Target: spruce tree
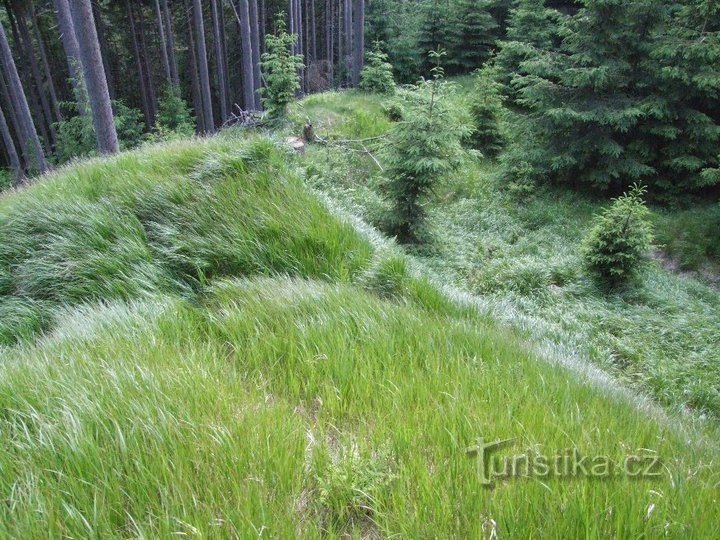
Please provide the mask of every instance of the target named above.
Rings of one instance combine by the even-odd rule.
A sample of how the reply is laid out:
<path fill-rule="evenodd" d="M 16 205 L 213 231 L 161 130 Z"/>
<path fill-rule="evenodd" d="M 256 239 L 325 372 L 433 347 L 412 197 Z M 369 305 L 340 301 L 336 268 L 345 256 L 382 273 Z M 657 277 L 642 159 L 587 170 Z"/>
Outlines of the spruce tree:
<path fill-rule="evenodd" d="M 304 66 L 301 56 L 292 54 L 293 46 L 297 43 L 298 35 L 287 33 L 285 22 L 279 18 L 276 24 L 277 30 L 275 35 L 270 34 L 266 35 L 266 48 L 267 52 L 263 54 L 261 64 L 266 86 L 260 89 L 263 101 L 263 105 L 271 119 L 277 119 L 285 116 L 288 106 L 295 98 L 296 93 L 300 90 L 300 79 L 298 73 Z"/>
<path fill-rule="evenodd" d="M 503 110 L 503 99 L 501 93 L 501 85 L 496 81 L 497 75 L 497 68 L 493 66 L 487 66 L 477 72 L 469 104 L 472 121 L 472 131 L 470 138 L 473 147 L 487 157 L 494 158 L 499 154 L 503 147 L 504 140 L 500 128 L 500 121 Z"/>
<path fill-rule="evenodd" d="M 513 81 L 517 75 L 523 75 L 528 74 L 523 67 L 523 62 L 537 60 L 544 52 L 553 50 L 555 45 L 559 40 L 558 34 L 561 15 L 557 10 L 546 7 L 546 0 L 518 0 L 509 15 L 509 22 L 506 32 L 506 40 L 500 43 L 496 61 L 500 69 L 498 73 L 498 79 L 503 85 L 503 92 L 514 102 L 517 97 L 516 90 L 513 86 Z"/>
<path fill-rule="evenodd" d="M 421 9 L 417 42 L 417 48 L 421 58 L 420 63 L 420 68 L 422 75 L 429 76 L 435 66 L 427 52 L 441 49 L 446 51 L 452 49 L 452 20 L 451 13 L 445 0 L 426 0 Z"/>
<path fill-rule="evenodd" d="M 482 66 L 491 55 L 498 35 L 498 25 L 490 10 L 493 5 L 493 0 L 457 0 L 454 17 L 451 28 L 450 43 L 450 58 L 452 58 L 451 66 L 454 72 L 467 73 Z"/>
<path fill-rule="evenodd" d="M 380 43 L 376 42 L 373 47 L 373 49 L 366 54 L 366 62 L 361 74 L 360 88 L 366 91 L 381 94 L 395 94 L 395 83 L 392 71 L 392 66 L 388 61 L 388 55 L 382 51 Z"/>
<path fill-rule="evenodd" d="M 715 102 L 718 80 L 716 73 L 717 35 L 715 11 L 708 6 L 705 17 L 696 16 L 706 1 L 688 0 L 681 5 L 668 1 L 640 0 L 633 2 L 617 2 L 613 0 L 587 0 L 583 9 L 565 20 L 561 31 L 564 37 L 559 51 L 547 51 L 522 64 L 525 73 L 516 77 L 520 93 L 519 102 L 530 111 L 519 130 L 526 132 L 511 157 L 521 163 L 510 161 L 511 170 L 529 172 L 532 177 L 590 186 L 604 191 L 619 192 L 635 182 L 646 182 L 655 198 L 704 187 L 714 176 L 701 171 L 717 166 L 717 150 L 720 130 Z"/>

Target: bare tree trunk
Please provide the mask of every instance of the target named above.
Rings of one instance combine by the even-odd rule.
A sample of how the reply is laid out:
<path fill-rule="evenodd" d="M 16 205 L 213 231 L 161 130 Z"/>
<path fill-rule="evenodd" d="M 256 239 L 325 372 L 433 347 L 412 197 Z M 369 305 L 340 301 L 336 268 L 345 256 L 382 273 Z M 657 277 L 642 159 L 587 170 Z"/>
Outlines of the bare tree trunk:
<path fill-rule="evenodd" d="M 189 66 L 194 110 L 197 121 L 196 123 L 198 133 L 203 133 L 205 130 L 205 119 L 199 77 L 199 72 L 193 26 L 192 24 L 188 24 L 188 44 Z M 192 8 L 188 0 L 186 0 L 186 6 L 189 12 Z"/>
<path fill-rule="evenodd" d="M 15 19 L 20 37 L 19 41 L 26 61 L 31 73 L 40 101 L 41 109 L 49 139 L 48 143 L 50 148 L 54 146 L 56 139 L 56 133 L 53 125 L 54 121 L 51 106 L 45 91 L 43 81 L 37 61 L 31 37 L 25 19 L 25 7 L 16 2 L 14 5 L 16 15 Z"/>
<path fill-rule="evenodd" d="M 133 0 L 127 0 L 127 9 L 134 57 L 137 68 L 138 77 L 140 86 L 140 94 L 145 123 L 148 130 L 152 129 L 153 121 L 153 114 L 151 108 L 150 101 L 142 59 L 136 24 L 135 10 L 133 4 Z"/>
<path fill-rule="evenodd" d="M 248 0 L 239 0 L 235 13 L 239 25 L 242 57 L 242 75 L 243 97 L 243 107 L 247 110 L 251 110 L 255 108 L 255 89 L 253 63 L 252 43 L 250 23 L 249 4 Z"/>
<path fill-rule="evenodd" d="M 265 34 L 267 30 L 267 19 L 266 0 L 260 0 L 260 30 L 261 52 L 264 53 L 265 51 Z"/>
<path fill-rule="evenodd" d="M 0 23 L 0 62 L 2 66 L 4 75 L 7 79 L 9 92 L 13 108 L 17 117 L 20 130 L 18 138 L 25 154 L 27 163 L 35 163 L 41 172 L 47 171 L 48 167 L 42 147 L 40 143 L 30 111 L 14 61 L 4 29 Z"/>
<path fill-rule="evenodd" d="M 364 48 L 365 4 L 365 0 L 355 0 L 354 27 L 354 37 L 353 42 L 354 46 L 353 63 L 352 82 L 354 86 L 358 86 L 360 81 L 360 76 L 364 62 Z"/>
<path fill-rule="evenodd" d="M 225 70 L 226 63 L 224 57 L 224 52 L 221 28 L 221 24 L 217 0 L 211 0 L 211 6 L 216 62 L 216 68 L 218 87 L 221 122 L 224 122 L 228 117 L 228 109 L 227 105 L 228 101 L 229 88 L 227 74 Z"/>
<path fill-rule="evenodd" d="M 345 53 L 345 57 L 343 60 L 345 68 L 346 82 L 347 83 L 351 82 L 352 66 L 352 18 L 352 0 L 344 0 L 344 16 L 345 14 L 344 23 Z"/>
<path fill-rule="evenodd" d="M 205 133 L 214 133 L 215 129 L 212 104 L 209 73 L 203 16 L 201 0 L 193 0 L 193 16 L 195 33 L 196 49 L 196 53 L 199 70 L 199 78 L 204 121 L 205 119 L 204 129 Z"/>
<path fill-rule="evenodd" d="M 10 166 L 14 171 L 16 183 L 20 183 L 24 175 L 24 172 L 21 166 L 16 147 L 4 114 L 1 107 L 0 109 L 0 130 Z"/>
<path fill-rule="evenodd" d="M 252 56 L 253 78 L 254 84 L 255 110 L 262 110 L 262 104 L 260 90 L 262 83 L 262 78 L 260 66 L 260 61 L 261 47 L 260 43 L 261 39 L 259 25 L 258 0 L 249 0 L 250 29 L 251 33 Z"/>
<path fill-rule="evenodd" d="M 313 61 L 317 61 L 317 24 L 315 0 L 310 0 L 311 2 L 310 7 L 310 18 L 312 22 L 310 26 L 311 30 L 311 53 Z"/>
<path fill-rule="evenodd" d="M 91 4 L 91 0 L 72 0 L 71 7 L 71 13 L 78 43 L 81 60 L 98 147 L 100 154 L 113 153 L 119 151 L 119 146 L 105 71 Z"/>
<path fill-rule="evenodd" d="M 326 0 L 326 57 L 328 61 L 328 75 L 330 86 L 334 88 L 334 6 L 334 2 L 331 0 Z"/>
<path fill-rule="evenodd" d="M 74 91 L 78 108 L 78 112 L 82 115 L 87 115 L 85 91 L 82 73 L 82 68 L 80 63 L 79 48 L 72 21 L 68 0 L 54 0 L 63 47 L 67 58 L 68 68 Z"/>
<path fill-rule="evenodd" d="M 16 148 L 20 147 L 19 157 L 21 161 L 21 166 L 24 168 L 22 146 L 21 136 L 22 130 L 9 90 L 9 86 L 3 74 L 3 69 L 0 69 L 0 96 L 2 99 L 0 102 L 7 112 L 6 120 L 9 118 L 11 124 L 14 131 L 16 142 Z M 2 67 L 2 62 L 0 62 L 0 67 Z"/>
<path fill-rule="evenodd" d="M 165 25 L 167 44 L 167 50 L 172 83 L 178 88 L 180 84 L 177 62 L 175 51 L 175 44 L 172 20 L 172 14 L 168 6 L 168 0 L 162 0 L 163 13 L 165 18 Z"/>
<path fill-rule="evenodd" d="M 40 54 L 40 58 L 49 92 L 51 105 L 57 121 L 62 120 L 62 114 L 60 109 L 55 86 L 48 60 L 47 50 L 40 29 L 34 6 L 31 1 L 29 10 L 34 31 Z"/>
<path fill-rule="evenodd" d="M 145 23 L 145 19 L 142 2 L 138 7 L 139 21 L 139 39 L 141 59 L 142 75 L 145 77 L 151 116 L 151 122 L 147 129 L 151 129 L 155 124 L 157 112 L 157 99 L 151 66 L 147 49 Z"/>
<path fill-rule="evenodd" d="M 98 5 L 91 1 L 96 30 L 103 64 L 103 68 L 105 72 L 106 82 L 111 100 L 115 98 L 116 94 L 115 87 L 115 79 L 110 54 L 107 43 L 105 25 Z M 75 0 L 68 0 L 71 2 L 77 1 Z"/>
<path fill-rule="evenodd" d="M 158 26 L 158 30 L 161 43 L 161 58 L 166 79 L 168 86 L 173 84 L 170 66 L 168 50 L 168 45 L 165 33 L 165 24 L 163 15 L 160 4 L 160 0 L 155 0 L 154 5 L 156 18 Z"/>

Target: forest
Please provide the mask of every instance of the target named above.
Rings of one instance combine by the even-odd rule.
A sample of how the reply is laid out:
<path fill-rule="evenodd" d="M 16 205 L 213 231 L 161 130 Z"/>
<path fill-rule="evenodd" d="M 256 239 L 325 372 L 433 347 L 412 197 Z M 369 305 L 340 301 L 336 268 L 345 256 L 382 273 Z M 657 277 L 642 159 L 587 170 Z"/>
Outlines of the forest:
<path fill-rule="evenodd" d="M 708 0 L 1 0 L 0 19 L 0 538 L 485 538 L 715 538 L 720 517 L 720 190 L 720 2 Z"/>

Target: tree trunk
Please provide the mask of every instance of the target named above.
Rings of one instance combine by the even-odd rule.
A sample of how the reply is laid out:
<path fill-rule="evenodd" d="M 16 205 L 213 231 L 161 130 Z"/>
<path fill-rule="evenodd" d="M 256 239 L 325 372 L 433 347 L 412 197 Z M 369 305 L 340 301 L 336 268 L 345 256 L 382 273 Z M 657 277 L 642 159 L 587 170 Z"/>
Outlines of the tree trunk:
<path fill-rule="evenodd" d="M 79 113 L 83 115 L 87 114 L 85 90 L 83 81 L 82 68 L 80 62 L 79 48 L 72 21 L 68 0 L 54 0 L 62 43 L 67 60 L 68 65 L 68 69 L 77 103 Z"/>
<path fill-rule="evenodd" d="M 221 122 L 223 122 L 228 118 L 229 86 L 227 73 L 225 69 L 226 65 L 224 54 L 223 41 L 221 28 L 221 23 L 217 0 L 211 0 L 211 6 L 216 62 L 216 68 L 218 87 Z"/>
<path fill-rule="evenodd" d="M 215 129 L 212 105 L 206 43 L 201 0 L 193 0 L 193 11 L 194 31 L 196 46 L 196 54 L 199 71 L 200 94 L 202 105 L 204 121 L 204 133 L 214 133 Z"/>
<path fill-rule="evenodd" d="M 260 30 L 261 52 L 264 53 L 265 51 L 265 36 L 267 29 L 267 19 L 266 0 L 260 0 Z"/>
<path fill-rule="evenodd" d="M 62 120 L 62 114 L 59 105 L 56 89 L 48 60 L 47 50 L 40 29 L 34 6 L 31 2 L 29 9 L 32 23 L 35 33 L 36 42 L 37 41 L 46 82 L 48 87 L 48 91 L 50 96 L 51 105 L 57 121 Z"/>
<path fill-rule="evenodd" d="M 354 27 L 354 33 L 353 43 L 354 47 L 352 81 L 354 86 L 358 86 L 360 81 L 360 76 L 364 62 L 364 50 L 365 46 L 364 37 L 365 15 L 365 0 L 355 0 Z"/>
<path fill-rule="evenodd" d="M 331 0 L 326 0 L 326 19 L 325 23 L 326 37 L 326 58 L 328 62 L 328 77 L 330 86 L 334 88 L 334 2 Z"/>
<path fill-rule="evenodd" d="M 16 22 L 20 37 L 20 43 L 23 54 L 28 65 L 39 97 L 43 116 L 49 137 L 48 143 L 51 148 L 54 146 L 56 139 L 56 133 L 53 125 L 54 121 L 51 105 L 45 91 L 42 77 L 35 53 L 33 43 L 25 19 L 26 14 L 25 11 L 26 6 L 16 3 L 15 4 Z"/>
<path fill-rule="evenodd" d="M 15 143 L 13 139 L 2 108 L 0 108 L 0 130 L 10 166 L 14 171 L 16 183 L 20 183 L 24 175 L 20 162 L 17 151 L 15 147 Z"/>
<path fill-rule="evenodd" d="M 21 163 L 21 167 L 25 167 L 23 160 L 22 146 L 20 138 L 22 131 L 20 123 L 11 97 L 9 92 L 9 88 L 3 73 L 3 69 L 0 69 L 0 98 L 1 96 L 0 104 L 7 112 L 6 120 L 9 120 L 14 131 L 16 143 L 15 147 L 20 149 L 19 156 Z M 2 67 L 2 62 L 0 62 L 0 67 Z"/>
<path fill-rule="evenodd" d="M 15 64 L 4 29 L 0 23 L 0 59 L 3 69 L 3 74 L 7 79 L 9 92 L 13 108 L 17 117 L 20 130 L 18 138 L 26 156 L 26 163 L 35 163 L 41 172 L 48 171 L 48 166 L 37 133 Z"/>
<path fill-rule="evenodd" d="M 148 100 L 150 108 L 151 120 L 148 129 L 150 129 L 154 126 L 157 113 L 157 97 L 148 53 L 146 40 L 145 17 L 143 11 L 143 5 L 141 2 L 137 10 L 139 17 L 139 39 L 141 60 L 142 74 L 145 78 L 145 84 L 148 94 Z"/>
<path fill-rule="evenodd" d="M 262 110 L 262 105 L 260 91 L 262 84 L 262 78 L 260 66 L 261 45 L 260 24 L 258 10 L 258 0 L 249 0 L 249 8 L 251 36 L 252 54 L 253 78 L 254 84 L 255 110 Z"/>
<path fill-rule="evenodd" d="M 352 18 L 352 0 L 344 0 L 344 35 L 345 43 L 344 47 L 345 51 L 345 58 L 343 58 L 345 69 L 346 83 L 351 82 L 352 66 Z"/>
<path fill-rule="evenodd" d="M 180 83 L 176 56 L 175 51 L 175 44 L 172 20 L 172 14 L 168 6 L 168 0 L 162 0 L 162 4 L 165 21 L 165 27 L 167 43 L 167 50 L 171 76 L 172 83 L 179 88 Z"/>
<path fill-rule="evenodd" d="M 193 103 L 196 120 L 196 131 L 203 134 L 205 127 L 205 120 L 203 110 L 202 98 L 199 79 L 199 70 L 197 60 L 195 41 L 193 27 L 192 23 L 187 25 L 188 35 L 188 57 Z M 186 12 L 190 12 L 192 8 L 189 0 L 185 0 Z"/>
<path fill-rule="evenodd" d="M 91 4 L 91 0 L 71 0 L 71 14 L 78 42 L 80 55 L 98 147 L 99 153 L 104 154 L 119 152 L 119 147 L 107 81 Z"/>
<path fill-rule="evenodd" d="M 317 24 L 316 11 L 315 0 L 311 0 L 310 9 L 310 15 L 311 23 L 310 27 L 311 31 L 311 54 L 313 62 L 317 60 Z"/>
<path fill-rule="evenodd" d="M 106 82 L 111 100 L 115 98 L 116 94 L 115 87 L 115 79 L 110 54 L 107 43 L 105 25 L 101 15 L 100 9 L 96 3 L 91 0 L 94 20 L 103 64 L 103 68 L 105 72 Z M 74 2 L 77 0 L 70 0 L 69 1 Z"/>
<path fill-rule="evenodd" d="M 252 42 L 250 22 L 249 5 L 248 0 L 239 0 L 236 12 L 236 17 L 239 25 L 242 57 L 243 106 L 245 110 L 251 110 L 255 109 L 255 89 L 253 63 Z"/>
<path fill-rule="evenodd" d="M 160 4 L 160 0 L 155 0 L 154 5 L 156 18 L 158 26 L 158 30 L 161 43 L 161 57 L 167 85 L 173 85 L 173 83 L 169 60 L 168 45 L 167 39 L 165 33 L 165 23 L 163 13 Z"/>
<path fill-rule="evenodd" d="M 128 16 L 134 57 L 137 68 L 137 72 L 140 86 L 140 95 L 145 124 L 147 129 L 150 130 L 153 124 L 153 115 L 151 109 L 150 101 L 142 59 L 136 24 L 135 9 L 134 11 L 133 0 L 127 0 L 127 6 Z"/>

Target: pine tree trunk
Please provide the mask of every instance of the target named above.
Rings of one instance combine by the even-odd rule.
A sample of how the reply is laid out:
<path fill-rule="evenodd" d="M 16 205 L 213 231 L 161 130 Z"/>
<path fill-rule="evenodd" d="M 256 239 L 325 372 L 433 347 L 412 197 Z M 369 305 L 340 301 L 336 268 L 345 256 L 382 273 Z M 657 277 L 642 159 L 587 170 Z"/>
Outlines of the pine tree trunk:
<path fill-rule="evenodd" d="M 68 65 L 68 69 L 77 103 L 79 113 L 83 115 L 87 114 L 85 92 L 83 81 L 82 70 L 80 62 L 79 48 L 72 21 L 68 0 L 54 0 L 62 43 L 67 60 Z"/>
<path fill-rule="evenodd" d="M 335 20 L 334 15 L 334 2 L 331 0 L 326 0 L 326 58 L 328 62 L 328 77 L 330 86 L 334 88 L 334 24 Z"/>
<path fill-rule="evenodd" d="M 48 97 L 44 89 L 44 85 L 42 77 L 35 53 L 32 40 L 25 19 L 25 7 L 18 7 L 18 3 L 15 3 L 16 22 L 20 38 L 20 42 L 24 57 L 30 70 L 40 101 L 42 115 L 49 138 L 48 144 L 50 148 L 54 147 L 56 139 L 56 133 L 53 125 L 54 121 L 52 110 Z"/>
<path fill-rule="evenodd" d="M 351 82 L 352 66 L 352 3 L 351 5 L 352 0 L 344 0 L 344 36 L 345 42 L 344 46 L 345 52 L 345 57 L 343 61 L 345 68 L 346 84 Z"/>
<path fill-rule="evenodd" d="M 169 85 L 173 85 L 173 83 L 170 66 L 168 50 L 168 44 L 165 32 L 165 23 L 163 13 L 160 4 L 160 0 L 155 0 L 154 4 L 156 20 L 157 20 L 158 30 L 161 43 L 161 59 L 166 79 L 166 83 Z"/>
<path fill-rule="evenodd" d="M 26 157 L 26 163 L 35 163 L 41 172 L 47 171 L 48 167 L 42 147 L 39 139 L 22 86 L 4 29 L 0 23 L 0 62 L 2 66 L 4 75 L 7 79 L 9 93 L 20 129 L 18 137 Z"/>
<path fill-rule="evenodd" d="M 229 88 L 227 76 L 225 69 L 226 64 L 224 56 L 224 52 L 220 18 L 217 0 L 210 0 L 211 8 L 216 61 L 216 70 L 218 81 L 219 104 L 221 120 L 219 121 L 223 122 L 227 119 L 229 114 L 227 105 L 228 101 Z"/>
<path fill-rule="evenodd" d="M 310 0 L 310 15 L 311 23 L 310 27 L 311 31 L 311 55 L 314 63 L 317 59 L 317 25 L 315 0 Z"/>
<path fill-rule="evenodd" d="M 21 166 L 24 170 L 25 166 L 23 161 L 24 157 L 22 151 L 22 145 L 20 139 L 20 134 L 22 133 L 22 129 L 16 113 L 16 109 L 13 104 L 13 101 L 10 95 L 8 84 L 3 73 L 3 69 L 0 69 L 0 96 L 2 98 L 0 101 L 1 106 L 7 111 L 6 120 L 9 120 L 15 135 L 16 143 L 15 147 L 20 149 L 19 158 L 21 162 Z M 0 62 L 0 68 L 2 67 L 2 62 Z"/>
<path fill-rule="evenodd" d="M 55 115 L 55 119 L 58 121 L 62 120 L 62 114 L 59 105 L 56 89 L 53 78 L 48 59 L 47 51 L 38 22 L 34 6 L 31 2 L 29 10 L 34 31 L 40 54 L 40 58 L 49 92 L 51 105 L 53 111 Z"/>
<path fill-rule="evenodd" d="M 264 53 L 265 51 L 265 36 L 267 29 L 267 19 L 266 0 L 260 0 L 260 31 L 259 31 L 261 46 L 261 52 Z"/>
<path fill-rule="evenodd" d="M 188 24 L 188 43 L 189 69 L 190 73 L 193 103 L 196 118 L 197 132 L 202 134 L 205 130 L 205 120 L 199 78 L 199 71 L 196 52 L 196 48 L 193 28 L 193 24 Z M 188 12 L 192 9 L 188 0 L 186 0 L 186 7 Z"/>
<path fill-rule="evenodd" d="M 204 24 L 201 0 L 193 0 L 193 17 L 195 34 L 196 50 L 196 54 L 199 70 L 199 79 L 204 122 L 204 133 L 214 133 L 215 129 L 210 86 L 210 82 Z"/>
<path fill-rule="evenodd" d="M 364 61 L 364 37 L 365 15 L 365 0 L 355 0 L 355 4 L 353 40 L 354 49 L 353 60 L 353 66 L 352 81 L 354 86 L 358 86 L 360 81 L 360 76 Z"/>
<path fill-rule="evenodd" d="M 153 115 L 151 109 L 150 101 L 142 59 L 136 24 L 135 8 L 133 4 L 134 0 L 127 0 L 127 6 L 128 16 L 134 57 L 140 86 L 140 95 L 145 124 L 147 129 L 150 130 L 153 124 Z"/>
<path fill-rule="evenodd" d="M 111 100 L 115 98 L 116 94 L 115 87 L 115 79 L 109 50 L 107 45 L 105 24 L 102 18 L 99 6 L 91 1 L 95 26 L 101 53 L 104 72 L 105 70 L 106 83 Z M 68 0 L 71 2 L 77 1 L 75 0 Z"/>
<path fill-rule="evenodd" d="M 13 139 L 2 108 L 0 108 L 0 130 L 10 166 L 14 172 L 15 175 L 16 183 L 20 183 L 24 175 L 15 145 L 15 143 Z"/>
<path fill-rule="evenodd" d="M 145 79 L 145 85 L 147 89 L 149 106 L 150 106 L 151 121 L 148 130 L 154 126 L 157 113 L 157 96 L 147 48 L 146 37 L 145 19 L 142 2 L 138 7 L 139 23 L 139 39 L 141 59 L 142 75 Z"/>
<path fill-rule="evenodd" d="M 254 84 L 255 110 L 262 110 L 262 105 L 260 91 L 262 84 L 262 78 L 260 66 L 261 45 L 260 25 L 258 10 L 258 0 L 249 0 L 249 8 L 251 36 L 252 54 L 253 78 Z"/>
<path fill-rule="evenodd" d="M 163 13 L 165 20 L 165 33 L 167 41 L 167 50 L 172 83 L 178 88 L 180 84 L 177 61 L 175 50 L 175 44 L 172 20 L 172 14 L 168 6 L 168 0 L 162 0 Z"/>
<path fill-rule="evenodd" d="M 242 59 L 243 104 L 244 110 L 251 110 L 255 109 L 255 89 L 253 63 L 252 43 L 249 6 L 248 0 L 239 0 L 236 13 L 240 31 Z"/>
<path fill-rule="evenodd" d="M 91 4 L 91 0 L 71 0 L 71 13 L 78 43 L 81 60 L 98 147 L 100 154 L 114 153 L 119 151 L 119 147 L 107 81 Z"/>

